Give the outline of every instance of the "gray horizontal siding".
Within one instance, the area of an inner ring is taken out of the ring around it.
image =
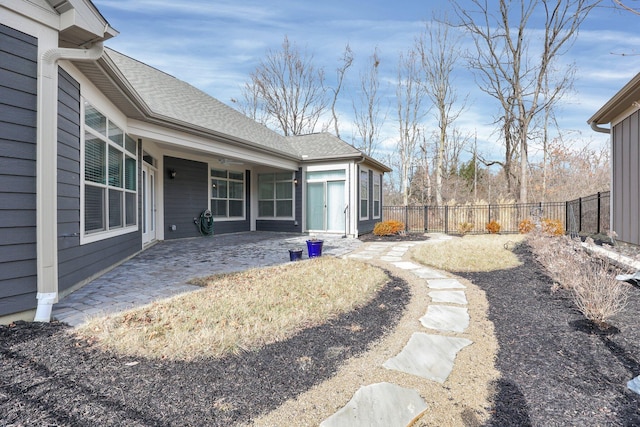
[[[194,223],[194,218],[198,218],[202,211],[209,206],[209,175],[207,163],[165,156],[163,176],[164,182],[164,196],[165,240],[180,238],[197,237],[202,236]],[[250,231],[250,171],[245,171],[246,188],[245,201],[246,220],[236,221],[214,221],[214,234],[222,234],[246,231]],[[168,171],[173,169],[177,172],[175,180],[169,177]],[[176,225],[176,231],[171,230],[172,225]]]
[[[37,55],[37,39],[0,24],[0,130],[0,246],[0,316],[6,315],[35,308],[37,287],[36,272],[36,161]]]
[[[58,109],[58,157],[57,161],[58,173],[57,193],[58,211],[58,266],[59,290],[63,291],[107,269],[141,250],[141,235],[139,231],[98,241],[90,244],[80,245],[80,122],[80,85],[67,73],[61,69],[59,73]]]
[[[208,203],[208,167],[206,163],[170,157],[164,157],[165,170],[163,174],[164,180],[164,199],[165,239],[171,239],[201,236],[192,218],[197,218],[203,210],[207,209]],[[177,174],[175,179],[170,179],[167,172],[172,169],[176,170]],[[177,226],[175,232],[170,229],[171,225]]]
[[[293,220],[256,220],[256,230],[259,231],[285,232],[301,232],[301,227],[295,225]]]

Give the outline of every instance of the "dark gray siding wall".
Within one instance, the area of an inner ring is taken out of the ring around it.
[[[624,242],[640,245],[640,226],[638,216],[640,209],[640,151],[639,147],[640,141],[640,112],[635,112],[613,128],[612,142],[613,148],[613,153],[612,214],[612,228],[618,235],[618,239]]]
[[[302,216],[303,212],[302,203],[302,167],[295,173],[295,179],[297,179],[298,184],[295,188],[295,201],[294,212],[295,222],[290,220],[285,221],[275,220],[257,220],[256,225],[256,231],[263,231],[286,232],[301,232]]]
[[[80,94],[80,85],[61,68],[59,72],[58,107],[58,182],[57,186],[58,196],[58,222],[59,290],[63,291],[84,280],[114,265],[141,250],[141,235],[139,231],[80,246]]]
[[[164,184],[164,203],[165,239],[171,239],[201,236],[193,220],[198,217],[203,210],[207,209],[208,203],[208,165],[205,163],[171,157],[165,156],[164,161],[165,170],[163,174]],[[176,171],[176,179],[170,179],[168,171],[172,169]],[[170,230],[172,225],[176,227],[175,231]]]
[[[194,223],[194,218],[198,218],[203,210],[207,209],[209,205],[208,181],[209,177],[207,163],[200,162],[165,156],[164,161],[164,203],[165,239],[172,239],[202,236]],[[245,171],[246,188],[245,197],[246,220],[238,221],[214,221],[214,234],[220,234],[244,231],[250,231],[250,208],[249,204],[250,196],[250,171]],[[176,171],[176,177],[171,179],[168,172],[172,169]],[[171,230],[172,225],[176,225],[176,231]]]
[[[369,176],[369,190],[368,188],[369,196],[369,210],[368,215],[369,219],[365,220],[358,220],[358,229],[359,234],[365,234],[373,231],[375,224],[381,220],[379,218],[375,219],[371,217],[373,217],[373,172],[368,170]],[[357,184],[358,192],[358,219],[360,218],[360,169],[358,172],[358,180]]]
[[[36,254],[36,130],[37,120],[36,114],[37,102],[37,39],[0,24],[0,316],[35,308],[37,287]]]

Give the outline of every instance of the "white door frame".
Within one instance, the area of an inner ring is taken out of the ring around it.
[[[143,162],[142,175],[142,240],[143,246],[149,244],[157,239],[157,219],[156,210],[157,200],[157,191],[156,172],[155,168]]]

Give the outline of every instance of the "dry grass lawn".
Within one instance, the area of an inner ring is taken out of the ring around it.
[[[323,323],[332,318],[366,304],[389,279],[381,269],[359,262],[328,257],[323,257],[302,262],[290,263],[274,267],[250,270],[235,274],[213,276],[198,280],[198,284],[204,286],[202,290],[155,302],[141,308],[109,316],[94,319],[77,331],[81,335],[119,353],[155,358],[166,358],[180,360],[191,360],[210,357],[219,357],[244,350],[257,348],[269,343],[286,339],[302,329]]]
[[[421,264],[434,267],[441,270],[457,272],[472,272],[491,271],[515,267],[521,264],[517,257],[511,250],[515,244],[524,240],[525,235],[508,235],[489,234],[485,235],[469,235],[462,238],[457,238],[444,242],[440,242],[436,245],[430,244],[419,245],[411,254],[415,261]]]

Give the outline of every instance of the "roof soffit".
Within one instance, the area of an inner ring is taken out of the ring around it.
[[[107,40],[117,35],[119,32],[112,28],[91,1],[87,0],[46,0],[56,11],[59,15],[59,35],[60,45],[69,47],[78,46],[84,46],[94,42]]]
[[[640,101],[640,72],[636,75],[602,107],[588,120],[588,123],[595,123],[601,125],[615,122],[623,114],[633,108],[634,104]]]

